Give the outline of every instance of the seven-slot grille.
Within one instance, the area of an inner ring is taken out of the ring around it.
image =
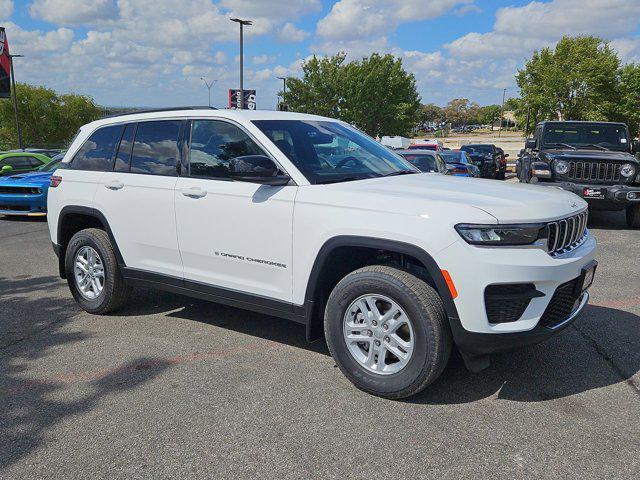
[[[621,178],[620,172],[622,164],[609,162],[604,163],[572,161],[569,162],[570,168],[567,177],[574,180],[606,182],[618,182]]]
[[[548,223],[548,234],[547,249],[550,254],[554,256],[567,252],[581,244],[585,237],[588,218],[588,212],[585,210],[579,214],[552,222]]]
[[[37,195],[43,192],[39,187],[8,186],[0,186],[0,194],[16,194]]]

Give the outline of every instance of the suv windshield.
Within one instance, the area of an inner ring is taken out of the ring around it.
[[[460,150],[472,153],[477,153],[490,154],[494,153],[491,145],[465,145],[460,148]]]
[[[467,153],[464,151],[454,152],[456,151],[445,151],[440,154],[446,163],[466,163],[469,161],[467,157]]]
[[[313,184],[321,184],[355,180],[407,173],[419,173],[410,163],[369,137],[354,129],[337,122],[301,120],[262,120],[253,122],[304,175]]]
[[[629,142],[627,130],[624,125],[618,124],[592,124],[563,123],[559,124],[546,124],[543,132],[542,143],[544,147],[554,147],[563,144],[577,147],[596,148],[601,147],[614,150],[628,150],[629,146]]]
[[[401,155],[412,164],[423,172],[439,172],[439,170],[436,159],[436,155],[431,155],[423,153],[422,154],[404,153]]]

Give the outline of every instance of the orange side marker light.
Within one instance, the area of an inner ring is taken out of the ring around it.
[[[441,272],[444,278],[448,288],[451,294],[453,299],[457,298],[458,294],[458,293],[451,277],[448,271],[443,269],[442,268]]]

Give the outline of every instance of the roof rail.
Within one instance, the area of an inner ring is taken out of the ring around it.
[[[131,111],[129,112],[113,114],[104,116],[103,118],[109,118],[147,113],[166,112],[174,111],[191,110],[199,110],[206,109],[217,110],[217,108],[210,106],[184,106],[182,107],[173,107],[153,109],[144,109]]]

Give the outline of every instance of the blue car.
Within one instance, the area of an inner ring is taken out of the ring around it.
[[[65,154],[61,154],[54,157],[51,162],[43,166],[38,171],[4,177],[0,177],[0,215],[13,215],[42,216],[46,215],[47,199],[47,192],[50,184],[51,176],[58,167],[64,155]]]
[[[457,176],[476,177],[480,177],[480,171],[478,167],[474,165],[470,157],[467,152],[460,150],[447,150],[439,152],[439,154],[448,165],[453,165],[455,168],[451,174]]]

